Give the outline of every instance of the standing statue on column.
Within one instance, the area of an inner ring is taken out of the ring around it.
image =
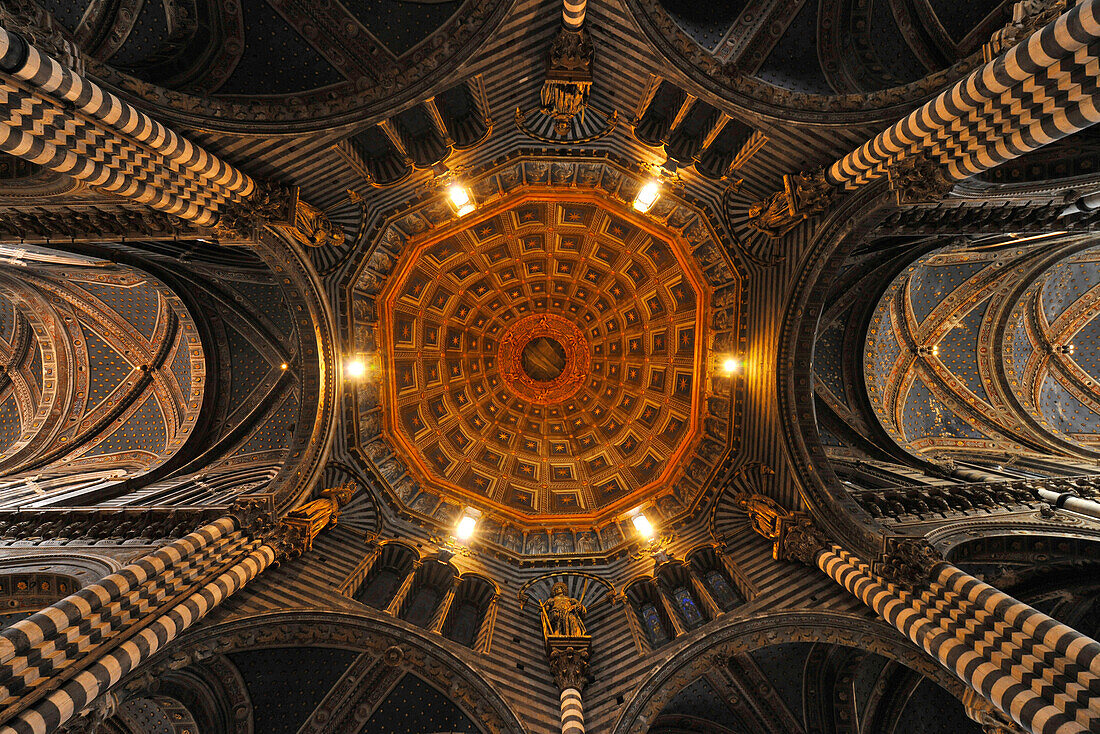
[[[587,635],[583,620],[586,610],[581,601],[568,596],[566,583],[558,582],[551,588],[551,596],[546,602],[540,602],[544,616],[544,632],[547,637],[556,636],[576,637]]]

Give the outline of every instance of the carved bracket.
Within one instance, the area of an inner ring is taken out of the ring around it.
[[[748,225],[773,239],[785,234],[807,218],[817,215],[827,210],[835,200],[840,191],[826,180],[823,168],[814,172],[783,175],[784,188],[766,199],[752,205],[748,212]]]

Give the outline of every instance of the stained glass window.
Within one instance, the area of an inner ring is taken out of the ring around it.
[[[703,624],[705,620],[698,608],[694,599],[686,587],[680,586],[673,590],[673,597],[675,598],[681,614],[688,628],[693,628]]]
[[[659,614],[654,604],[650,603],[642,604],[640,615],[651,643],[656,647],[668,641],[669,639]]]
[[[715,601],[722,610],[727,611],[745,602],[738,592],[734,590],[722,573],[716,570],[712,570],[705,575],[704,580]]]

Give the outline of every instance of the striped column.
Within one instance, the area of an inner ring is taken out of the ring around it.
[[[25,82],[35,90],[69,104],[78,112],[93,118],[114,130],[154,149],[169,162],[225,192],[247,197],[254,191],[255,184],[247,175],[179,135],[27,43],[20,37],[0,28],[0,69],[14,78]]]
[[[142,662],[177,637],[274,562],[276,552],[271,546],[257,542],[258,546],[243,559],[163,614],[126,642],[100,658],[63,686],[20,714],[0,728],[0,734],[47,734],[68,721]]]
[[[260,193],[256,182],[239,170],[181,136],[49,56],[6,29],[0,28],[0,151],[29,160],[48,169],[75,178],[96,189],[120,196],[205,227],[216,225],[222,212]]]
[[[1100,120],[1096,104],[1100,31],[1100,0],[1082,0],[1064,14],[973,73],[828,168],[825,179],[832,185],[850,190],[886,175],[888,169],[911,155],[924,151],[944,166],[952,180],[964,179],[1080,130]]]
[[[587,0],[563,0],[563,5],[562,18],[565,29],[571,31],[579,31],[584,23],[585,17]]]
[[[1004,594],[947,563],[937,564],[927,585],[911,591],[887,581],[854,555],[834,546],[815,555],[816,565],[971,687],[1026,730],[1040,734],[1065,734],[1100,731],[1100,644]]]
[[[560,699],[561,713],[561,734],[584,734],[585,730],[584,725],[582,700],[580,691],[575,688],[566,688],[561,693]]]

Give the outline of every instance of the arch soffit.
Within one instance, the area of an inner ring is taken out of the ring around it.
[[[858,648],[881,655],[931,679],[956,696],[962,694],[962,683],[916,647],[903,641],[894,630],[877,621],[853,614],[825,611],[782,611],[748,619],[731,620],[694,642],[672,653],[670,658],[644,681],[622,711],[612,734],[629,734],[651,724],[671,698],[685,686],[715,667],[726,664],[731,656],[790,642],[818,642]]]
[[[481,674],[419,629],[400,626],[385,619],[359,616],[337,612],[276,612],[253,616],[190,632],[184,635],[141,670],[142,674],[158,675],[165,671],[233,652],[295,646],[331,647],[376,654],[379,664],[417,675],[448,695],[475,721],[494,734],[524,734],[525,730],[508,705],[495,689],[485,682]]]

